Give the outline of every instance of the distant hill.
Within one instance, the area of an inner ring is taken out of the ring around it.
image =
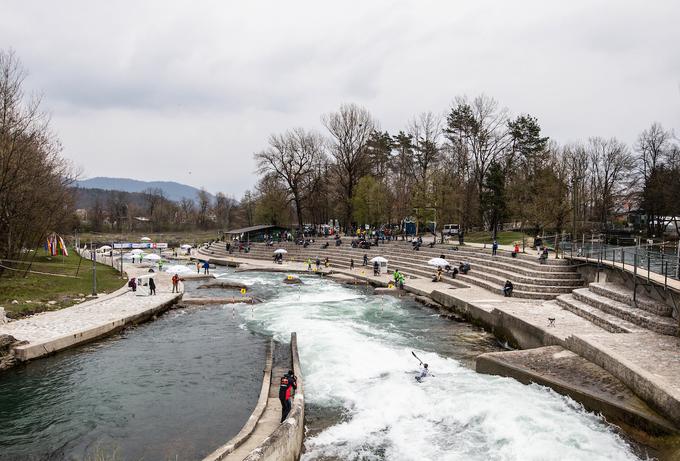
[[[81,188],[109,190],[115,190],[134,193],[141,192],[150,188],[158,188],[162,190],[167,198],[174,201],[178,201],[185,197],[195,200],[200,189],[187,185],[170,181],[144,181],[125,178],[96,177],[76,182],[76,185]],[[210,194],[212,200],[214,196]]]

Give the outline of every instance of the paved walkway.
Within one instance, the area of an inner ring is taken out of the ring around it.
[[[181,294],[173,294],[170,276],[162,272],[156,274],[157,296],[138,296],[143,292],[148,294],[148,288],[141,286],[135,294],[126,286],[112,293],[61,310],[42,313],[11,322],[0,326],[0,334],[8,334],[21,341],[27,341],[27,344],[15,348],[17,356],[20,360],[30,360],[102,336],[127,324],[139,321],[161,309],[167,304],[179,298]],[[148,274],[148,268],[125,263],[123,268],[130,278]]]

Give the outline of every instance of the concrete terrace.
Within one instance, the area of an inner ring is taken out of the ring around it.
[[[262,244],[251,244],[251,253],[227,254],[223,243],[217,243],[208,248],[200,250],[197,256],[218,263],[240,263],[243,269],[259,269],[285,271],[306,270],[308,257],[312,260],[329,258],[329,268],[321,271],[345,274],[384,287],[393,279],[387,273],[374,278],[372,268],[361,266],[364,253],[370,258],[380,255],[388,258],[390,270],[397,268],[406,274],[405,290],[416,294],[428,296],[442,305],[490,328],[501,337],[506,335],[523,348],[559,345],[602,367],[628,385],[641,399],[680,426],[680,339],[677,335],[677,320],[669,318],[670,311],[648,299],[647,309],[633,309],[624,302],[627,294],[607,284],[593,284],[589,287],[568,260],[551,258],[546,264],[539,264],[536,256],[524,255],[512,259],[506,251],[492,257],[489,250],[476,247],[461,247],[455,250],[453,245],[437,245],[432,249],[422,246],[420,251],[412,251],[408,243],[392,242],[366,250],[350,248],[348,239],[338,248],[331,239],[328,248],[321,248],[326,241],[322,239],[306,248],[289,243],[268,247]],[[427,265],[427,260],[443,254],[453,265],[464,259],[472,264],[470,276],[458,276],[455,280],[445,276],[443,282],[431,282],[436,268]],[[502,296],[501,287],[507,278],[515,284],[515,297],[509,298]],[[288,252],[282,265],[272,263],[272,253],[277,248],[285,248]],[[354,259],[355,269],[350,271],[350,259]]]

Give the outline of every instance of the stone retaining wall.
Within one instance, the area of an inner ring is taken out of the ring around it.
[[[301,453],[304,434],[304,397],[303,382],[298,353],[296,333],[291,333],[291,353],[293,370],[298,379],[298,386],[290,413],[285,421],[278,426],[276,430],[245,458],[245,461],[297,461]]]

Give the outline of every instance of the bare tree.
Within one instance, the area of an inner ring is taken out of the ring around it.
[[[48,232],[57,231],[73,212],[73,191],[71,187],[76,175],[69,163],[60,156],[61,146],[55,135],[50,131],[47,116],[40,112],[40,102],[39,98],[27,99],[21,88],[26,74],[15,54],[11,51],[7,52],[0,49],[0,257],[12,259],[20,257],[22,248],[35,248]]]
[[[303,230],[303,202],[305,191],[305,187],[309,182],[312,174],[324,155],[323,151],[324,141],[321,135],[313,132],[308,132],[301,128],[298,128],[279,135],[271,135],[268,142],[270,147],[254,155],[258,165],[258,171],[262,174],[274,173],[286,186],[290,195],[290,199],[295,205],[299,229]]]
[[[667,156],[671,147],[672,137],[672,133],[663,129],[661,125],[655,122],[651,125],[649,129],[644,130],[638,137],[635,149],[638,153],[638,163],[640,171],[644,180],[647,181],[651,173]]]
[[[628,181],[630,173],[634,166],[634,160],[629,150],[625,145],[614,138],[608,140],[597,137],[589,139],[588,150],[590,159],[591,177],[595,210],[602,229],[606,228],[608,220],[617,203],[629,185]]]
[[[356,185],[367,169],[367,160],[366,147],[371,135],[376,128],[376,124],[367,109],[354,104],[342,104],[338,111],[323,115],[322,122],[329,132],[333,141],[330,152],[335,161],[334,166],[340,192],[341,204],[344,209],[344,224],[346,228],[350,226],[353,214],[352,199]]]
[[[206,190],[202,188],[197,194],[197,199],[198,203],[197,210],[197,216],[198,224],[201,229],[207,229],[209,220],[209,215],[211,207],[211,200],[210,196]]]

